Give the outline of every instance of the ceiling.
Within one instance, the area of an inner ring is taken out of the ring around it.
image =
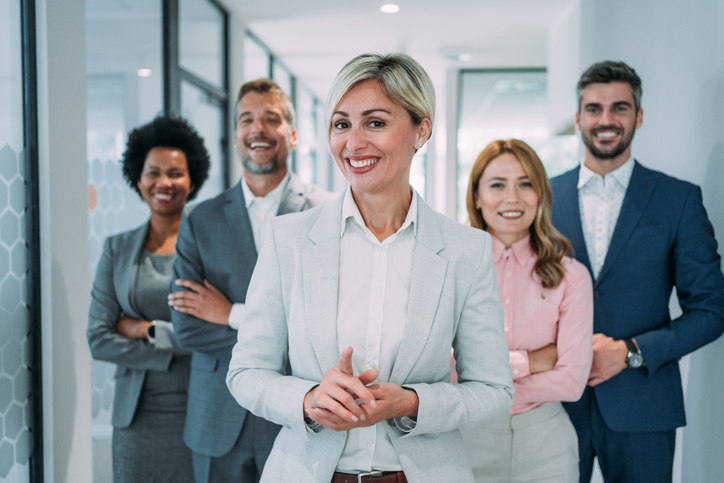
[[[250,30],[270,48],[293,73],[298,81],[324,99],[335,73],[350,59],[363,52],[405,52],[420,62],[436,83],[443,81],[447,68],[458,66],[473,68],[510,67],[542,67],[546,65],[547,29],[574,0],[396,0],[401,10],[394,14],[381,13],[380,7],[384,2],[377,0],[260,0],[256,1],[222,0],[223,4],[240,16]],[[460,55],[468,58],[460,61]]]

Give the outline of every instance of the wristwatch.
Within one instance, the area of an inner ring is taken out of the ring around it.
[[[631,338],[625,338],[624,341],[627,347],[628,351],[626,358],[626,365],[630,368],[636,369],[642,367],[644,363],[644,359],[642,354],[640,350]]]

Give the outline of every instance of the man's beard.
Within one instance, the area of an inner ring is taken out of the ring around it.
[[[627,137],[624,130],[623,136],[618,144],[604,150],[597,147],[593,138],[595,135],[590,136],[582,132],[581,137],[586,148],[597,158],[603,160],[608,160],[616,158],[624,152],[630,145],[634,137],[635,129],[632,129]],[[607,129],[598,129],[598,131],[604,131]]]
[[[281,162],[276,158],[271,159],[268,163],[262,164],[258,164],[253,162],[249,156],[243,156],[241,161],[244,168],[249,172],[255,174],[270,174],[279,171],[284,166],[285,162]]]

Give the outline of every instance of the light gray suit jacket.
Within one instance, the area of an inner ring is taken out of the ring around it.
[[[478,423],[506,414],[512,408],[512,379],[489,237],[485,232],[467,227],[435,212],[420,199],[416,243],[404,335],[389,381],[415,390],[420,398],[416,428],[406,435],[391,420],[384,424],[409,482],[473,481],[458,428],[464,425]],[[346,440],[346,433],[323,429],[317,433],[309,431],[303,420],[303,397],[339,360],[336,330],[339,274],[342,195],[334,202],[306,212],[275,219],[252,278],[248,294],[246,320],[240,327],[227,378],[227,384],[238,402],[253,413],[283,425],[264,470],[262,481],[330,482]],[[450,384],[450,347],[454,347],[460,384]],[[283,375],[289,361],[292,375]]]
[[[233,303],[244,303],[249,282],[256,263],[257,252],[241,186],[238,183],[221,194],[194,207],[181,224],[177,244],[177,257],[174,267],[174,279],[186,279],[201,283],[206,279],[219,290]],[[237,338],[236,330],[229,327],[206,322],[189,315],[172,310],[172,320],[179,343],[186,350],[193,351],[184,437],[185,443],[195,452],[217,458],[228,453],[239,438],[247,411],[240,407],[231,396],[225,384],[225,379],[232,350]],[[311,185],[305,184],[292,173],[289,182],[282,196],[278,214],[292,213],[310,208],[330,199],[329,193]],[[172,283],[172,291],[185,290]]]
[[[126,338],[116,332],[116,323],[120,315],[144,319],[135,303],[133,288],[136,280],[149,224],[146,222],[138,228],[107,238],[97,268],[92,290],[87,337],[93,358],[117,364],[112,420],[113,427],[125,428],[131,424],[141,392],[147,370],[167,371],[175,350],[179,350],[171,323],[167,321],[157,321],[155,332],[155,345],[146,340]]]

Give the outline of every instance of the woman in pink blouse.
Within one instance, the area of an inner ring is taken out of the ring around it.
[[[584,265],[565,255],[572,250],[569,241],[551,225],[552,196],[549,181],[539,157],[525,142],[512,139],[505,141],[494,141],[481,152],[472,168],[467,195],[467,208],[471,225],[487,231],[491,235],[499,291],[505,315],[505,335],[508,343],[515,390],[513,409],[507,416],[491,424],[466,428],[462,433],[477,482],[578,482],[578,454],[576,433],[560,402],[579,400],[586,384],[591,363],[593,308],[591,279]]]

